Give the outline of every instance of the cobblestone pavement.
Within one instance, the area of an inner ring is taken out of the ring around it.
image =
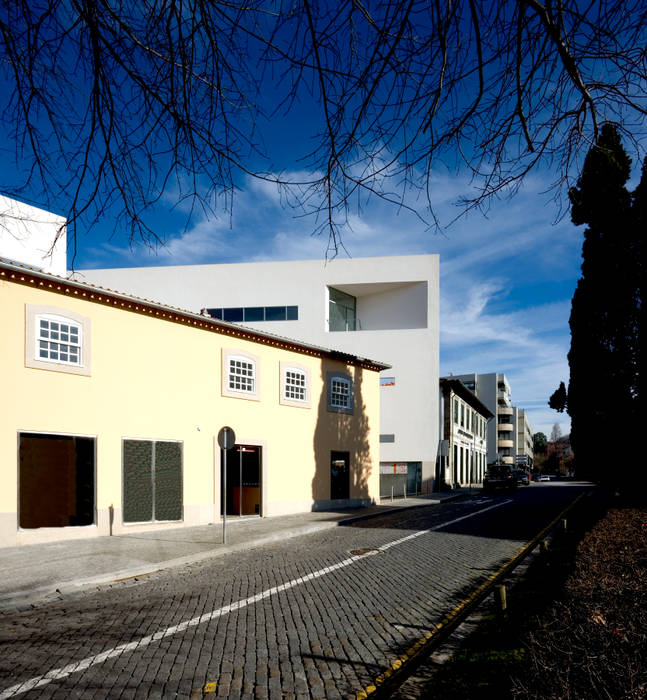
[[[493,572],[563,508],[582,489],[530,487],[512,495],[481,496],[450,504],[415,509],[265,546],[122,583],[0,618],[0,698],[256,698],[347,698],[368,685],[474,587]]]

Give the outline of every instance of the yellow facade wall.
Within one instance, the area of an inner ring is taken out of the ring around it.
[[[215,442],[219,429],[226,424],[236,431],[237,443],[262,446],[262,515],[267,516],[299,512],[327,506],[330,498],[330,450],[350,451],[351,473],[350,498],[353,504],[376,501],[379,491],[379,373],[346,364],[327,357],[316,357],[107,306],[74,296],[3,280],[0,284],[0,366],[3,376],[0,429],[0,546],[74,537],[109,534],[109,507],[113,507],[112,533],[211,523],[220,519],[220,452]],[[19,432],[55,433],[96,437],[96,523],[90,527],[18,529],[18,436]],[[181,524],[122,524],[122,439],[131,438],[183,441],[183,520]],[[26,305],[55,307],[91,319],[91,375],[86,376],[25,366]],[[259,357],[260,401],[222,396],[222,351],[250,353]],[[311,385],[310,409],[279,404],[280,362],[294,362],[309,369]],[[355,392],[353,415],[328,412],[326,379],[328,371],[345,372],[353,377]]]

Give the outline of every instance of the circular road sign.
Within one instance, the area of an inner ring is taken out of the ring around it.
[[[225,426],[220,429],[217,437],[218,443],[221,449],[226,450],[231,449],[235,444],[235,433],[233,429],[229,426]]]

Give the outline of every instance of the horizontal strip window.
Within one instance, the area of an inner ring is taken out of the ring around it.
[[[298,320],[298,306],[268,306],[266,307],[239,307],[217,308],[207,308],[206,311],[211,317],[229,322],[256,322],[275,321]]]
[[[395,435],[393,434],[380,434],[379,439],[380,443],[394,443],[395,441]]]

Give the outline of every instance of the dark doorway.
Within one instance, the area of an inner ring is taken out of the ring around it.
[[[95,442],[93,438],[42,434],[20,433],[19,438],[19,527],[26,528],[79,526],[93,525],[95,518]]]
[[[226,515],[261,515],[261,446],[236,445],[227,452],[226,505]],[[221,451],[221,472],[224,477],[224,452]]]
[[[349,452],[345,451],[331,451],[331,500],[342,499],[348,499],[350,490],[350,465]]]

